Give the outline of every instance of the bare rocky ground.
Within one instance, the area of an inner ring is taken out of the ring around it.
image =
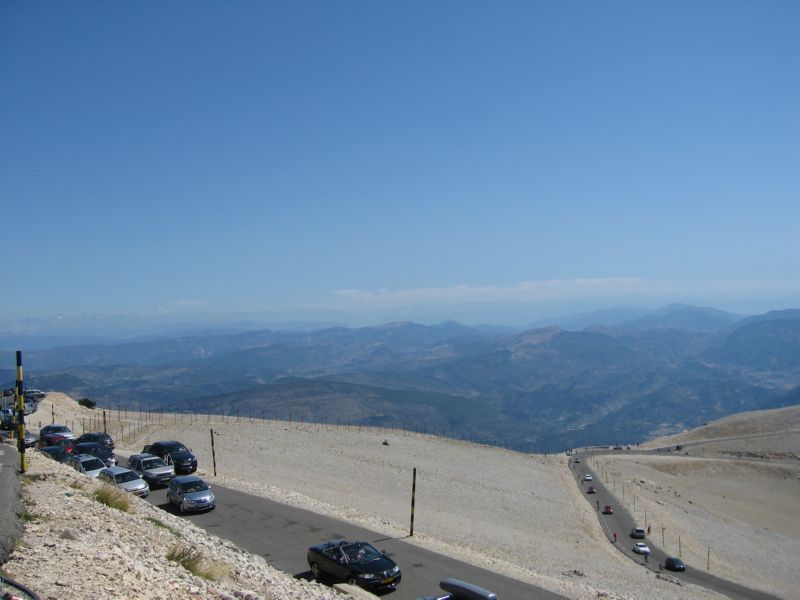
[[[412,469],[418,470],[414,543],[517,578],[572,598],[710,599],[722,597],[704,589],[670,583],[622,556],[605,538],[594,511],[574,483],[564,456],[531,455],[405,432],[190,415],[148,415],[107,411],[107,427],[122,452],[136,452],[155,439],[177,439],[192,447],[200,462],[200,474],[210,481],[360,524],[389,536],[406,536],[408,527]],[[139,517],[115,513],[109,536],[94,544],[78,544],[60,536],[77,514],[71,503],[84,496],[68,487],[78,474],[59,472],[57,477],[25,486],[26,501],[42,503],[42,496],[69,500],[49,507],[51,520],[28,524],[22,543],[4,569],[24,583],[42,586],[41,572],[53,573],[46,592],[54,598],[93,597],[78,587],[95,580],[95,589],[107,587],[114,572],[124,568],[145,598],[223,597],[249,591],[263,598],[332,598],[335,592],[285,576],[263,564],[264,574],[247,581],[239,564],[246,564],[248,572],[261,561],[173,516],[136,501],[136,510],[170,525],[208,553],[217,548],[228,553],[218,560],[231,567],[227,576],[212,584],[189,575],[164,558],[175,537]],[[636,507],[648,505],[648,521],[674,535],[682,531],[683,556],[696,567],[710,540],[712,549],[712,572],[790,599],[798,585],[795,564],[800,536],[780,530],[796,501],[798,481],[790,471],[761,471],[755,495],[775,513],[769,529],[742,518],[741,502],[719,502],[723,488],[730,494],[752,480],[752,470],[738,465],[712,473],[720,491],[708,492],[708,471],[691,476],[676,475],[688,461],[672,455],[655,467],[646,457],[621,456],[599,466],[642,491]],[[102,429],[101,411],[83,408],[62,394],[50,393],[31,422],[66,422],[77,432]],[[105,515],[93,515],[75,529],[102,536]],[[101,559],[121,536],[126,547],[114,553],[115,569]],[[209,430],[214,429],[218,477],[213,477]],[[65,544],[69,544],[70,566],[57,568]],[[58,483],[60,492],[49,488],[39,495],[35,490]],[[159,570],[145,558],[156,553]],[[54,467],[37,459],[34,468]],[[764,557],[764,545],[776,547]],[[754,511],[748,518],[755,520],[763,511]]]

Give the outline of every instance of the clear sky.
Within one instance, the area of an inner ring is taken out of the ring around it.
[[[472,321],[504,322],[504,310],[530,306],[530,321],[560,307],[688,301],[719,306],[783,307],[800,303],[800,7],[798,1],[558,2],[297,2],[240,1],[40,2],[6,0],[0,3],[0,173],[5,281],[0,311],[7,318],[90,313],[164,315],[267,312],[292,318],[379,314],[383,318],[466,314],[457,307],[473,307]]]

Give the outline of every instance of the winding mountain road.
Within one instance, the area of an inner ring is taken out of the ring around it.
[[[619,456],[621,451],[588,450],[572,456],[569,461],[575,479],[587,500],[597,511],[599,521],[610,543],[615,543],[619,551],[651,571],[658,572],[660,566],[668,555],[654,543],[658,535],[658,530],[644,540],[631,539],[630,532],[635,527],[642,527],[620,503],[619,498],[606,487],[599,476],[589,465],[589,459],[594,456],[602,455]],[[727,580],[717,577],[706,571],[687,565],[685,572],[663,571],[679,580],[707,588],[725,595],[734,600],[780,600],[778,597],[758,590],[754,590]],[[648,559],[632,551],[633,543],[644,541],[652,551]],[[614,514],[603,514],[602,510],[605,505],[613,506]],[[597,493],[591,494],[586,493],[590,485],[595,487]],[[657,451],[634,451],[638,454],[656,454]],[[593,476],[593,481],[583,481],[587,473]]]

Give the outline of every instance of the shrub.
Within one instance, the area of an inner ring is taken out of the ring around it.
[[[107,485],[103,485],[93,493],[94,499],[101,503],[124,512],[131,512],[131,508],[128,493],[123,490]]]
[[[166,558],[171,561],[180,564],[191,573],[204,579],[212,581],[217,581],[226,575],[229,569],[226,565],[218,564],[213,563],[207,559],[198,551],[191,548],[183,547],[173,547],[167,553]]]
[[[96,407],[96,402],[88,398],[80,398],[78,401],[79,405],[84,406],[88,408],[93,409]]]

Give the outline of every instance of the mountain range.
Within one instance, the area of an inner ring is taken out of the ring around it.
[[[795,404],[800,396],[800,310],[792,309],[747,317],[696,306],[672,305],[652,312],[610,311],[563,320],[562,326],[538,324],[522,330],[472,327],[450,321],[434,325],[400,322],[361,328],[331,327],[308,331],[261,330],[145,339],[120,343],[90,343],[23,351],[27,386],[62,391],[74,397],[89,397],[106,407],[218,413],[246,416],[404,428],[457,437],[527,451],[552,451],[592,444],[632,443],[693,427],[732,413]],[[0,379],[13,386],[14,369],[0,369]],[[585,325],[579,330],[568,330],[569,323]]]

